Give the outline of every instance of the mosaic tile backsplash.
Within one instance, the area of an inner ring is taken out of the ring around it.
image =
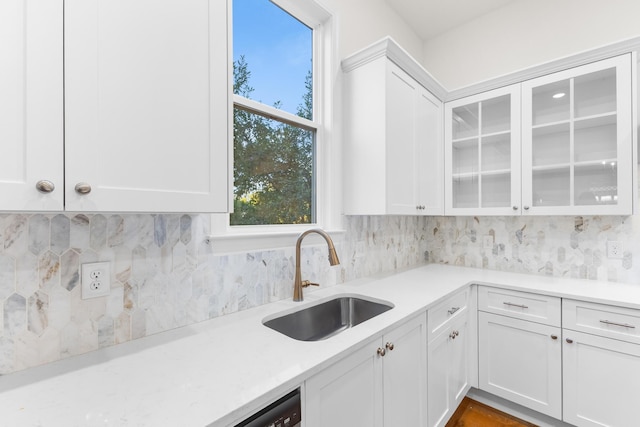
[[[6,374],[172,329],[292,296],[292,286],[295,267],[294,247],[253,252],[216,255],[205,239],[209,231],[209,216],[203,215],[4,214],[0,219],[0,374]],[[434,217],[354,216],[345,218],[346,235],[335,243],[342,264],[329,267],[325,245],[302,245],[303,276],[326,286],[431,262],[545,275],[640,283],[640,236],[640,219],[636,217]],[[81,300],[79,272],[82,263],[108,260],[111,264],[111,292],[109,296],[90,300]],[[607,259],[606,240],[620,240],[624,250],[622,259]]]
[[[295,261],[295,240],[290,248],[216,256],[205,239],[209,231],[209,215],[163,215],[5,214],[0,217],[0,374],[5,374],[73,356],[292,296]],[[342,265],[329,267],[325,245],[302,245],[303,276],[326,286],[374,274],[426,263],[426,218],[405,217],[349,217],[345,219],[346,233],[344,239],[335,243]],[[111,291],[109,297],[81,300],[80,264],[108,260],[111,264]]]
[[[429,262],[543,275],[640,284],[640,217],[601,216],[579,217],[564,216],[560,217],[435,217],[428,220],[427,245]],[[623,252],[621,260],[607,258],[607,241],[618,241],[622,243]]]

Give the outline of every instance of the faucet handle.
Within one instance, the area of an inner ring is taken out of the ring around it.
[[[317,283],[313,283],[308,280],[303,280],[301,284],[302,287],[315,286],[319,286],[319,284]]]

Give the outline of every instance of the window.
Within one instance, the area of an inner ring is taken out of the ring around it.
[[[233,199],[235,212],[230,215],[230,226],[307,224],[316,223],[316,147],[319,124],[314,109],[315,88],[314,75],[314,29],[269,0],[234,0],[233,9],[234,172]]]
[[[340,150],[331,146],[336,143],[326,136],[332,134],[331,127],[333,88],[330,84],[339,64],[332,60],[333,26],[331,15],[313,0],[233,0],[233,36],[234,172],[234,214],[212,216],[212,233],[215,241],[214,250],[222,252],[277,247],[291,244],[291,236],[311,227],[319,226],[334,231],[339,228],[341,194],[339,184]]]

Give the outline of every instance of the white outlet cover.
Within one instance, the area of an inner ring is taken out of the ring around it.
[[[618,241],[607,241],[607,257],[611,259],[622,259],[623,257],[623,251],[622,242]]]
[[[100,297],[110,295],[110,262],[97,262],[95,263],[86,263],[81,265],[81,289],[82,299],[87,299]]]

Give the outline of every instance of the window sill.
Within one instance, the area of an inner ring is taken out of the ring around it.
[[[206,237],[206,241],[212,248],[214,254],[222,254],[242,252],[250,252],[283,248],[294,247],[298,237],[304,231],[318,227],[311,226],[292,229],[282,230],[256,231],[255,229],[248,232],[231,232],[224,234],[214,234]],[[346,230],[330,230],[324,230],[329,234],[335,245],[339,245],[343,242]],[[310,234],[304,240],[305,244],[324,244],[323,238],[316,234]]]

